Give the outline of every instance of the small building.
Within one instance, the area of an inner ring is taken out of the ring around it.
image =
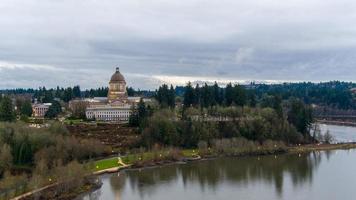
[[[47,112],[49,108],[52,104],[50,103],[44,103],[40,104],[36,103],[38,104],[33,104],[32,107],[33,113],[33,117],[37,117],[41,118],[44,117]]]

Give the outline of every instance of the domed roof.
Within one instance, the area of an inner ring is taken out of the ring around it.
[[[125,82],[125,80],[124,76],[120,73],[118,66],[116,69],[116,72],[111,76],[110,83],[121,82]]]

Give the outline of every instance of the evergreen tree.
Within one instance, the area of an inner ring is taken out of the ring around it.
[[[297,130],[305,136],[309,135],[309,129],[311,125],[313,120],[312,115],[312,111],[310,107],[304,104],[301,100],[297,99],[292,99],[290,102],[290,106],[288,114],[288,121],[295,126]]]
[[[175,88],[174,90],[173,85],[171,85],[169,91],[168,101],[168,105],[170,108],[174,108],[175,106]]]
[[[194,89],[193,93],[194,93],[193,105],[201,105],[201,90],[199,85],[198,83]]]
[[[192,87],[190,82],[188,82],[187,86],[185,88],[184,98],[183,103],[185,108],[189,107],[193,105],[194,105],[195,99],[194,89]]]
[[[61,99],[62,95],[61,96],[61,91],[59,87],[58,85],[55,91],[55,98],[57,98]]]
[[[133,127],[135,127],[139,126],[139,119],[138,112],[133,106],[131,109],[131,114],[129,118],[129,125]]]
[[[133,108],[132,109],[132,114],[130,116],[129,120],[129,124],[132,126],[139,126],[143,125],[143,124],[148,116],[148,112],[146,108],[146,106],[142,98],[141,98],[139,103],[137,105],[137,110]]]
[[[60,103],[57,101],[53,101],[51,106],[49,108],[45,115],[46,118],[48,118],[52,119],[58,116],[58,114],[62,112],[62,109]]]
[[[71,87],[68,87],[68,88],[64,90],[63,100],[66,102],[68,102],[73,99],[73,91]]]
[[[127,89],[127,95],[130,96],[134,96],[135,94],[135,90],[131,87],[127,87],[126,91]]]
[[[227,106],[231,106],[234,101],[234,90],[231,83],[228,83],[225,89],[225,102]]]
[[[3,97],[0,103],[0,121],[14,121],[16,119],[12,102],[10,98],[6,96],[4,97]]]
[[[73,97],[76,98],[80,98],[81,97],[81,93],[80,86],[78,85],[76,86],[74,86],[73,89]]]
[[[146,116],[147,118],[147,112],[145,104],[142,98],[141,98],[139,103],[138,104],[138,112],[140,123]]]
[[[213,94],[213,92],[209,86],[205,83],[205,84],[201,89],[201,106],[204,107],[208,107],[214,105],[215,101]]]
[[[233,97],[234,95],[234,103],[239,106],[244,106],[246,103],[246,92],[243,86],[239,85],[235,85],[234,88]]]
[[[256,107],[257,102],[255,92],[254,91],[250,91],[249,94],[249,106],[254,107]]]
[[[213,86],[214,100],[215,104],[221,105],[223,100],[223,96],[222,96],[223,94],[221,89],[218,85],[216,81]]]
[[[27,101],[24,101],[22,105],[20,111],[22,116],[23,115],[29,117],[32,115],[32,106],[30,101],[29,100],[25,100]]]
[[[168,86],[165,84],[163,84],[163,85],[159,87],[158,91],[156,93],[156,98],[161,106],[162,107],[166,107],[168,106],[169,96]]]

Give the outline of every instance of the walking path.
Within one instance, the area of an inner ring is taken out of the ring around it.
[[[21,199],[29,196],[38,192],[40,192],[53,186],[57,185],[59,183],[53,183],[55,184],[51,184],[44,187],[33,190],[29,192],[25,193],[21,195],[11,199],[12,200],[21,200]]]

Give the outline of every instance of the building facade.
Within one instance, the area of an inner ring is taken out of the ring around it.
[[[126,87],[126,82],[124,76],[120,72],[118,67],[115,72],[111,77],[109,84],[109,89],[107,98],[96,99],[88,100],[88,106],[86,110],[86,115],[87,119],[102,121],[124,122],[128,121],[131,114],[134,103],[130,101],[127,96]]]
[[[128,121],[131,113],[131,106],[129,105],[116,106],[110,105],[100,105],[102,106],[88,107],[86,113],[86,117],[89,119],[94,119],[100,121],[124,121],[122,122]]]
[[[41,104],[36,104],[32,105],[33,115],[32,113],[33,117],[37,117],[41,118],[44,117],[47,112],[49,108],[52,104],[50,103],[45,103]]]

